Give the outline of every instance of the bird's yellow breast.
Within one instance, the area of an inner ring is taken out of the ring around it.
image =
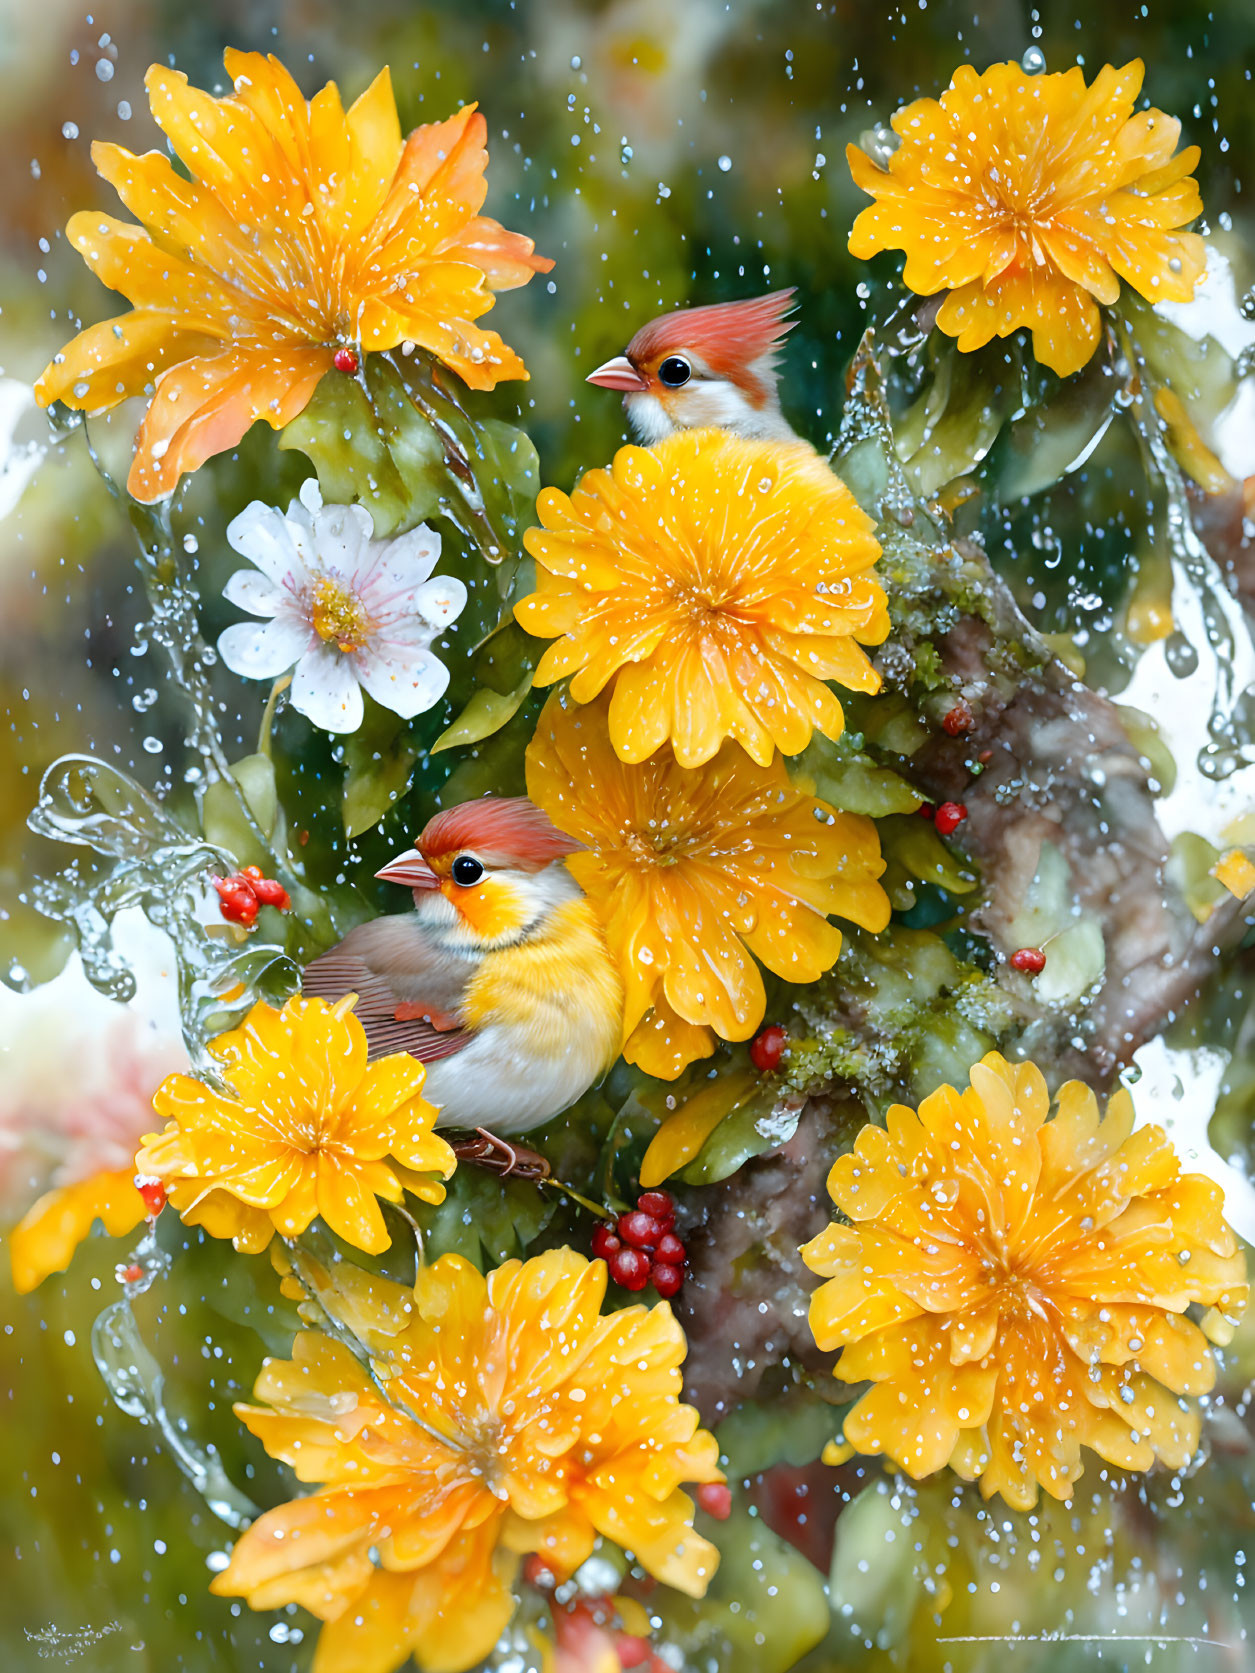
[[[553,912],[546,934],[485,955],[467,987],[462,1006],[463,1019],[472,1030],[493,1024],[526,1031],[532,1048],[543,1056],[569,1055],[575,1033],[581,1050],[596,1046],[602,1066],[608,1066],[619,1053],[624,997],[621,979],[609,953],[603,933],[587,901],[580,899],[564,903]]]

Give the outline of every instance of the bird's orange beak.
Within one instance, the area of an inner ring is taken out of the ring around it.
[[[639,372],[625,356],[619,356],[606,362],[587,376],[586,381],[605,388],[628,392],[642,392],[649,389],[648,380]]]
[[[411,849],[400,854],[375,874],[378,879],[390,881],[417,890],[437,890],[440,885],[440,880],[417,849]]]

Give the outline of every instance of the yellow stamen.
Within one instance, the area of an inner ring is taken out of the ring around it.
[[[372,633],[374,625],[360,599],[336,580],[324,575],[315,585],[310,618],[315,631],[324,642],[334,642],[341,652],[350,653],[360,649]]]

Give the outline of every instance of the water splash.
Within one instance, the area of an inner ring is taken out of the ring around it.
[[[92,1329],[92,1349],[95,1363],[116,1405],[125,1414],[158,1431],[172,1458],[215,1515],[233,1529],[242,1530],[260,1513],[257,1506],[227,1476],[214,1445],[197,1441],[167,1408],[164,1396],[164,1372],[144,1341],[133,1312],[132,1301],[169,1268],[170,1259],[157,1245],[151,1223],[142,1242],[131,1255],[126,1277],[124,1296],[107,1307],[97,1318]]]
[[[112,922],[126,908],[139,907],[151,923],[168,935],[176,951],[182,1032],[193,1067],[202,1073],[214,1067],[206,1052],[206,1039],[229,1021],[230,1004],[223,996],[238,990],[251,995],[263,981],[275,989],[294,989],[300,974],[279,945],[251,940],[242,947],[226,934],[209,934],[205,918],[218,916],[207,885],[210,874],[234,870],[233,857],[188,832],[152,795],[115,767],[86,755],[65,756],[47,770],[28,826],[40,835],[87,848],[109,864],[94,870],[77,864],[32,886],[30,900],[45,915],[74,926],[85,976],[100,992],[125,1004],[135,996],[135,973],[114,948]]]

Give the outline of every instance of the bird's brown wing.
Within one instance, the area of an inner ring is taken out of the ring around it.
[[[389,981],[342,943],[308,964],[302,976],[302,994],[307,997],[320,997],[332,1003],[351,992],[359,995],[354,1011],[367,1036],[369,1060],[405,1051],[423,1062],[432,1062],[455,1054],[469,1043],[473,1035],[462,1027],[440,1030],[420,1018],[407,1017],[398,1021],[397,1010],[413,1011],[412,1003],[399,1007],[397,996]]]

